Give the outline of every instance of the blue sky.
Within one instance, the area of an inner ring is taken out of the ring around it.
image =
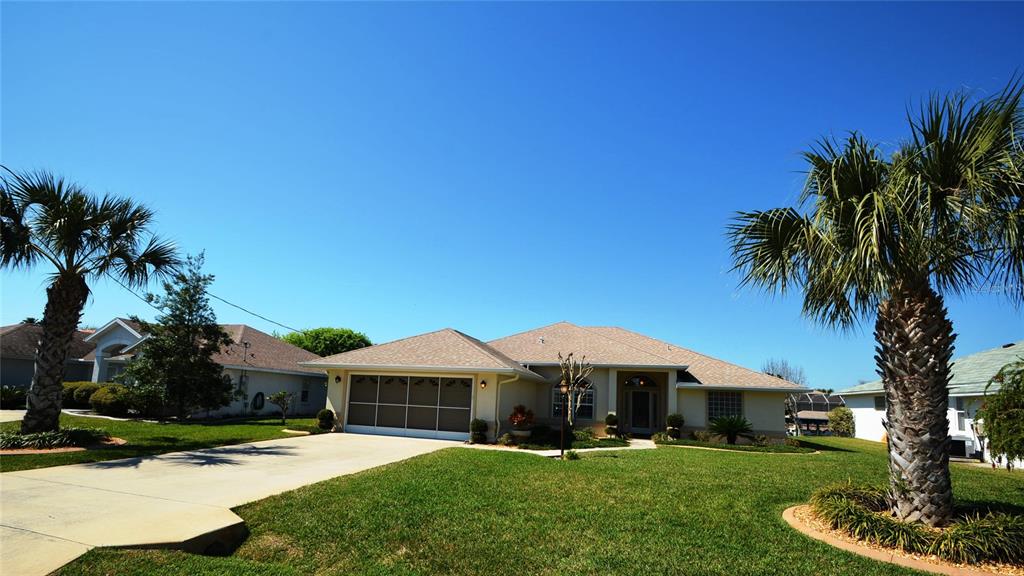
[[[840,334],[801,318],[797,297],[773,298],[737,286],[723,232],[732,213],[792,203],[802,184],[800,152],[821,136],[857,129],[889,146],[905,134],[905,108],[934,90],[965,88],[983,96],[1000,88],[1024,63],[1020,40],[1023,4],[654,4],[2,3],[2,163],[15,169],[49,168],[100,192],[129,195],[159,211],[158,230],[192,254],[205,249],[208,270],[217,276],[212,292],[292,327],[348,326],[383,341],[449,326],[486,340],[561,320],[629,328],[754,368],[773,356],[804,366],[815,386],[840,389],[874,377],[870,329]],[[963,354],[1024,338],[1024,314],[997,296],[980,292],[948,301]],[[4,325],[43,313],[46,268],[1,273],[0,319]],[[115,316],[153,312],[115,284],[96,282],[82,321],[95,326]],[[269,332],[277,327],[215,302],[220,321],[246,323]]]

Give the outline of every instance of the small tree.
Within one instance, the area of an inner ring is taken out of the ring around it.
[[[845,437],[852,437],[855,433],[855,425],[854,416],[852,410],[844,406],[840,406],[832,410],[828,413],[829,429],[834,435]]]
[[[321,327],[294,332],[281,336],[281,339],[295,346],[324,357],[372,345],[370,339],[363,333],[344,328]]]
[[[149,336],[142,343],[139,355],[129,363],[121,379],[135,391],[129,397],[147,397],[152,404],[162,395],[165,404],[173,407],[179,418],[183,418],[196,409],[215,409],[228,404],[232,398],[232,386],[221,365],[213,360],[213,355],[233,342],[217,323],[215,315],[209,304],[206,289],[215,276],[203,274],[201,270],[204,259],[201,254],[195,257],[188,257],[185,269],[174,273],[173,282],[164,282],[165,297],[148,295],[148,299],[163,312],[154,324],[133,318]]]
[[[285,391],[280,391],[270,395],[267,399],[270,403],[275,405],[280,409],[282,424],[286,424],[286,420],[294,395],[293,393]]]
[[[566,417],[570,428],[575,428],[575,415],[586,393],[593,386],[589,378],[593,370],[592,366],[586,362],[586,356],[581,357],[578,361],[571,352],[564,359],[559,351],[558,356],[561,373],[560,382],[567,387],[567,404]]]
[[[1013,460],[1024,459],[1024,359],[1004,366],[992,380],[986,389],[997,383],[1001,386],[997,392],[986,396],[983,407],[979,411],[976,417],[983,420],[985,432],[989,439],[989,448],[992,456],[1000,455],[1006,458],[1007,469],[1012,469]]]

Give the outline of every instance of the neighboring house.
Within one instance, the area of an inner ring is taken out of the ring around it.
[[[31,385],[34,371],[35,354],[42,331],[41,325],[21,323],[0,328],[0,385],[27,388]],[[85,340],[91,334],[87,331],[75,331],[65,368],[65,381],[88,380],[92,370],[91,362],[81,360],[82,357],[90,353],[94,346]]]
[[[278,408],[266,401],[268,396],[279,391],[288,391],[294,394],[291,412],[296,415],[313,415],[326,405],[325,379],[323,370],[302,367],[299,363],[319,359],[317,355],[294,346],[280,339],[245,325],[221,325],[235,343],[214,356],[214,360],[221,364],[235,386],[237,397],[231,404],[218,410],[202,412],[196,415],[211,416],[274,414]],[[86,338],[87,342],[95,346],[94,352],[86,357],[91,363],[91,380],[95,382],[110,381],[120,374],[129,360],[140,351],[141,345],[147,336],[138,324],[124,318],[115,318]]]
[[[820,391],[812,391],[807,393],[795,394],[791,400],[795,400],[796,417],[802,433],[817,434],[829,432],[828,425],[829,418],[828,414],[831,410],[846,405],[841,395],[830,394]],[[787,420],[792,430],[796,429],[796,424],[789,417]]]
[[[980,352],[954,360],[951,367],[951,379],[948,385],[949,397],[948,417],[950,434],[952,438],[951,456],[978,457],[981,448],[972,426],[974,416],[983,403],[987,385],[1003,366],[1024,358],[1024,340]],[[884,441],[885,398],[882,381],[876,380],[838,392],[844,397],[846,404],[855,414],[855,437],[875,441]],[[988,395],[999,390],[998,384],[994,384],[987,391]],[[989,455],[986,449],[984,456],[989,461]]]
[[[780,437],[786,433],[784,401],[789,393],[808,391],[799,385],[706,356],[669,343],[616,327],[584,327],[562,322],[486,343],[449,328],[302,363],[306,367],[328,370],[328,407],[335,411],[342,429],[352,432],[458,439],[467,439],[471,418],[487,420],[491,439],[508,430],[507,418],[515,405],[522,404],[533,411],[538,422],[557,425],[561,419],[558,355],[572,353],[592,363],[591,386],[577,415],[580,425],[602,428],[607,413],[617,413],[621,430],[641,436],[664,429],[667,414],[682,413],[687,429],[704,429],[712,418],[736,414],[748,418],[756,432]]]

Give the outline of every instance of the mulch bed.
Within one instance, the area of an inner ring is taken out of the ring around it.
[[[97,450],[111,447],[120,446],[127,444],[126,440],[116,437],[112,437],[107,440],[101,442],[87,447],[63,447],[44,449],[35,449],[29,448],[0,450],[0,455],[18,455],[41,454],[51,454],[69,452],[77,452],[91,450]]]

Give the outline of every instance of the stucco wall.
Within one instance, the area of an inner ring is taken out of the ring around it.
[[[214,417],[244,415],[265,416],[276,416],[279,412],[278,408],[266,400],[271,394],[281,391],[287,391],[294,394],[293,402],[290,411],[291,416],[312,416],[326,405],[326,388],[322,377],[314,374],[306,375],[297,375],[247,370],[246,374],[248,378],[245,397],[231,402],[228,406],[216,410],[200,413],[204,416]],[[250,403],[257,393],[263,393],[265,400],[262,410],[254,411]],[[229,376],[236,387],[242,370],[233,368],[223,370]],[[307,402],[301,402],[301,394],[304,383],[308,383],[309,395]]]
[[[757,433],[780,436],[786,434],[785,413],[785,393],[769,392],[759,392],[752,391],[743,393],[743,399],[744,415],[751,424],[753,429]]]
[[[706,410],[706,396],[704,390],[683,389],[677,390],[678,406],[679,413],[683,415],[684,419],[684,427],[691,429],[703,429],[707,427]]]
[[[851,410],[854,416],[854,423],[855,427],[854,434],[856,438],[880,442],[884,436],[885,430],[882,423],[885,417],[885,410],[875,410],[874,400],[875,396],[869,395],[848,395],[843,397],[847,407]]]
[[[0,362],[0,385],[26,388],[30,387],[34,372],[34,359],[4,358]],[[66,363],[64,381],[85,381],[90,380],[92,372],[92,363],[73,360]]]

